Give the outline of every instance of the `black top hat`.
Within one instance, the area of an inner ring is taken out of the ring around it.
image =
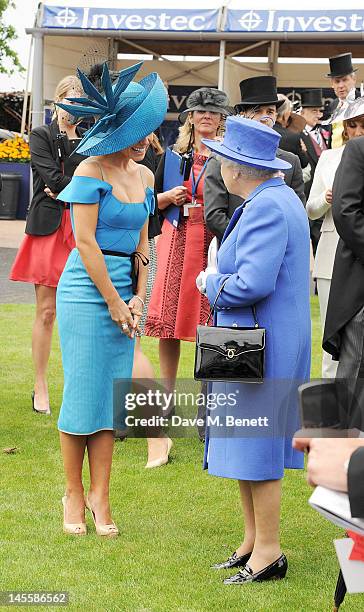
[[[323,107],[322,96],[322,89],[309,89],[301,92],[301,107],[306,108],[310,107],[321,108]]]
[[[352,53],[345,53],[329,58],[330,68],[330,72],[326,77],[337,77],[344,76],[356,71],[358,69],[354,69],[352,63]]]
[[[242,80],[239,84],[241,95],[241,102],[235,106],[236,110],[239,111],[241,107],[248,106],[260,106],[272,104],[279,108],[284,103],[284,99],[280,101],[277,96],[276,78],[273,76],[259,76]]]

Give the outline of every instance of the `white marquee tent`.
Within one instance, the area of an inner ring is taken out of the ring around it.
[[[350,50],[355,58],[364,58],[364,10],[325,11],[321,10],[256,10],[252,8],[235,10],[225,7],[206,9],[169,9],[167,1],[163,8],[133,8],[131,2],[128,7],[110,8],[88,6],[86,0],[84,6],[60,6],[40,4],[34,27],[27,30],[32,36],[33,59],[32,82],[32,127],[42,123],[44,119],[44,101],[52,98],[56,82],[89,59],[91,48],[102,59],[108,59],[114,70],[131,64],[132,54],[143,54],[147,59],[138,76],[156,70],[169,84],[189,86],[217,85],[226,90],[233,104],[238,100],[239,93],[237,84],[241,79],[260,74],[273,74],[277,76],[279,87],[323,87],[327,84],[324,77],[328,67],[314,62],[316,58],[323,58]]]

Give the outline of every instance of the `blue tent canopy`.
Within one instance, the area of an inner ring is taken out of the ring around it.
[[[217,32],[220,9],[204,10],[183,10],[162,8],[158,9],[106,8],[76,7],[49,6],[44,5],[43,10],[41,27],[46,28],[86,29],[99,30],[144,31],[165,31],[173,32],[177,31],[192,32],[204,31],[209,32]]]
[[[43,5],[39,26],[42,28],[76,30],[104,30],[128,32],[186,32],[195,33],[199,32],[222,33],[290,33],[305,34],[309,33],[324,34],[330,33],[335,34],[364,32],[364,10],[261,10],[251,9],[236,10],[223,7],[219,9],[182,9],[154,8],[148,9],[120,8],[55,6]]]

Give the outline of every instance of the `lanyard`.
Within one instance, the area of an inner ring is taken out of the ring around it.
[[[197,178],[197,180],[195,179],[194,170],[194,166],[192,166],[191,172],[192,192],[192,202],[196,201],[196,195],[199,183],[206,169],[209,159],[207,159],[202,168]]]

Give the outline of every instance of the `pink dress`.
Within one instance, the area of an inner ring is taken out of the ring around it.
[[[183,216],[183,206],[181,212],[178,228],[173,227],[166,219],[163,224],[162,233],[157,242],[157,273],[148,310],[148,316],[145,329],[146,336],[195,341],[197,324],[205,324],[209,311],[209,304],[207,298],[198,292],[195,281],[199,273],[206,268],[208,248],[213,236],[206,226],[204,218],[203,193],[203,175],[198,184],[196,195],[197,203],[201,205],[189,211],[189,217]],[[196,180],[208,157],[195,153],[193,170]],[[192,183],[191,178],[183,184],[188,188],[187,201],[191,203],[192,195]]]
[[[62,273],[71,250],[75,247],[75,241],[72,229],[69,209],[65,209],[62,214],[61,224],[55,232],[49,235],[43,236],[25,235],[20,246],[10,272],[9,280],[28,282],[33,284],[53,287],[57,287],[59,279]]]

